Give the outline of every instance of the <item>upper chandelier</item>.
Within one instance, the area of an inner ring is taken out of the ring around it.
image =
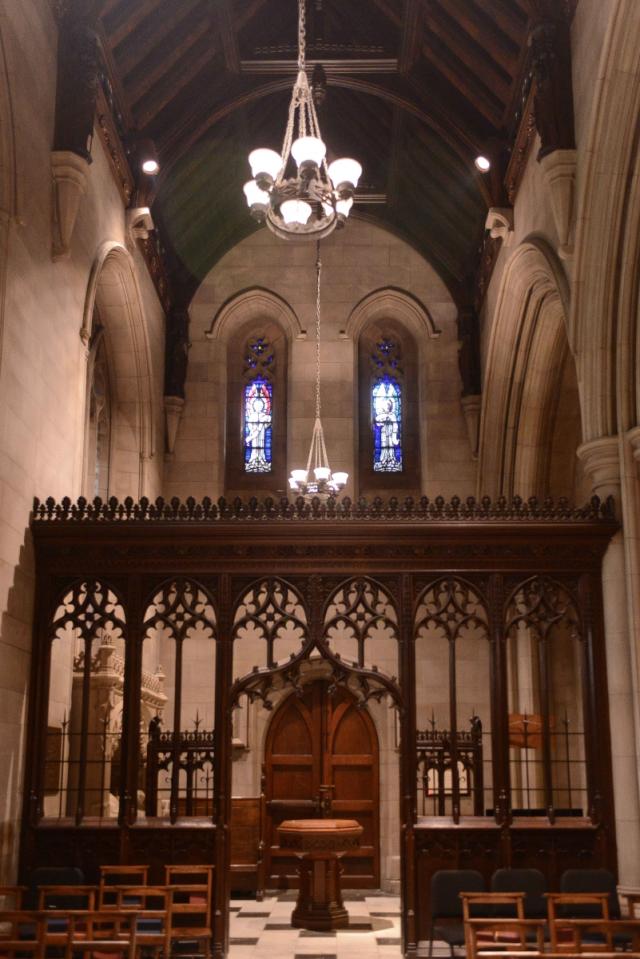
[[[363,169],[356,160],[348,158],[337,159],[327,166],[325,144],[322,140],[314,101],[306,72],[305,47],[306,40],[305,19],[305,0],[298,0],[298,71],[289,107],[287,125],[281,154],[266,148],[255,149],[248,157],[254,179],[244,184],[244,192],[253,217],[260,222],[265,221],[274,234],[286,239],[320,239],[344,224],[352,206],[354,192]],[[286,175],[291,155],[297,167],[297,175],[291,178]]]

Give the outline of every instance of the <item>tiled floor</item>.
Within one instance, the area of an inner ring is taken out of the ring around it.
[[[325,933],[293,929],[290,925],[290,918],[296,894],[288,893],[266,897],[262,902],[238,899],[231,902],[230,939],[230,959],[307,959],[393,959],[400,959],[400,901],[398,897],[365,891],[360,893],[344,894],[344,901],[350,916],[350,928]],[[449,955],[449,949],[442,943],[435,943],[434,957]]]

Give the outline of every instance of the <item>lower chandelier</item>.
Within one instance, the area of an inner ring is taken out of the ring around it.
[[[342,471],[332,472],[329,464],[321,418],[320,342],[321,306],[320,294],[321,288],[321,270],[320,245],[318,241],[317,248],[316,271],[316,371],[315,394],[315,418],[306,468],[292,470],[289,480],[290,490],[310,500],[316,497],[325,500],[341,491],[348,481],[348,473]]]

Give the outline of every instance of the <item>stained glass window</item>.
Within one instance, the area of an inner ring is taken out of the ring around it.
[[[257,376],[244,386],[244,438],[245,446],[244,463],[245,473],[269,473],[272,469],[272,411],[273,389],[272,385],[265,377]]]
[[[400,384],[395,378],[385,375],[375,381],[372,390],[372,417],[374,446],[373,455],[373,468],[375,472],[402,472],[403,466],[402,435],[402,392]]]

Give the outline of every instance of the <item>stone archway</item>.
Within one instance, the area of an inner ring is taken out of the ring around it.
[[[505,269],[489,343],[480,436],[479,492],[483,494],[532,496],[561,495],[582,495],[584,488],[580,467],[575,454],[581,442],[580,401],[574,361],[567,336],[568,288],[561,265],[548,245],[535,237],[518,247]],[[557,455],[561,458],[562,468],[552,466]]]
[[[91,348],[98,335],[103,335],[112,384],[113,417],[110,460],[112,477],[108,494],[122,498],[128,495],[138,497],[152,492],[150,464],[155,454],[156,438],[156,408],[148,329],[132,260],[126,248],[117,243],[107,243],[100,250],[94,263],[87,292],[80,336],[88,348],[88,361],[92,356]],[[86,449],[83,476],[87,473],[87,453]]]

